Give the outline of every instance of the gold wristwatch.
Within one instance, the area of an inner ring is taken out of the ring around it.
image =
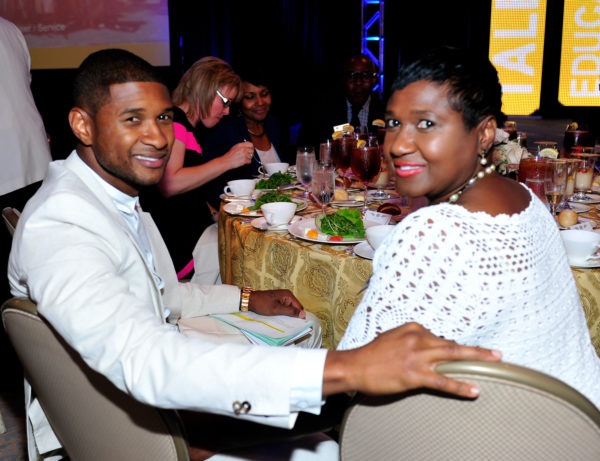
[[[251,293],[255,291],[253,288],[249,287],[243,287],[241,291],[240,305],[239,310],[242,312],[248,312],[249,308],[249,302]]]

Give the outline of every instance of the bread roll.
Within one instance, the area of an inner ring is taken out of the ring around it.
[[[559,224],[563,227],[569,227],[575,224],[577,224],[578,220],[578,216],[576,212],[570,209],[566,209],[561,211],[558,215],[558,220]]]

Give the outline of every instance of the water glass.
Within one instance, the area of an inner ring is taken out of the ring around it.
[[[556,215],[560,205],[563,201],[566,189],[568,177],[569,162],[563,159],[548,159],[546,162],[546,169],[544,183],[544,187],[545,195],[549,205],[549,209],[552,215]]]
[[[298,148],[296,158],[296,175],[299,181],[301,182],[305,189],[303,196],[305,198],[309,197],[309,185],[311,184],[312,178],[316,165],[316,160],[314,148],[310,146]]]
[[[332,150],[332,143],[329,139],[325,141],[327,142],[320,143],[319,148],[319,164],[328,167],[332,165],[332,160],[331,156]]]
[[[315,200],[321,207],[322,213],[325,213],[325,207],[332,201],[335,191],[335,183],[336,173],[334,169],[324,165],[318,165],[314,171],[312,181],[312,194]]]

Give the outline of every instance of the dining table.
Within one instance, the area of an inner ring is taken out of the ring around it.
[[[247,216],[224,211],[225,201],[221,207],[218,220],[218,237],[220,270],[222,282],[242,287],[250,286],[256,289],[290,289],[302,303],[307,310],[316,315],[321,323],[323,334],[323,347],[334,349],[340,340],[354,311],[361,299],[372,272],[372,260],[358,255],[354,251],[358,244],[332,243],[309,240],[290,233],[285,230],[265,230],[256,225],[256,216]],[[600,356],[600,264],[590,268],[572,267],[572,273],[577,286],[594,346]],[[600,205],[593,204],[585,207],[585,211],[578,213],[581,222],[589,222],[594,228],[600,228]],[[299,219],[310,219],[320,212],[320,208],[309,200],[307,208],[297,213]],[[401,218],[423,203],[402,203],[396,198],[388,201],[399,203],[402,210]],[[377,209],[378,203],[374,202],[369,205],[371,209]]]

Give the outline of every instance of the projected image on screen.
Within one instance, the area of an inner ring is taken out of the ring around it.
[[[0,15],[14,22],[24,34],[31,51],[33,68],[60,68],[77,67],[83,58],[96,49],[114,46],[130,49],[156,65],[169,65],[169,37],[167,0],[5,0],[0,3]]]

